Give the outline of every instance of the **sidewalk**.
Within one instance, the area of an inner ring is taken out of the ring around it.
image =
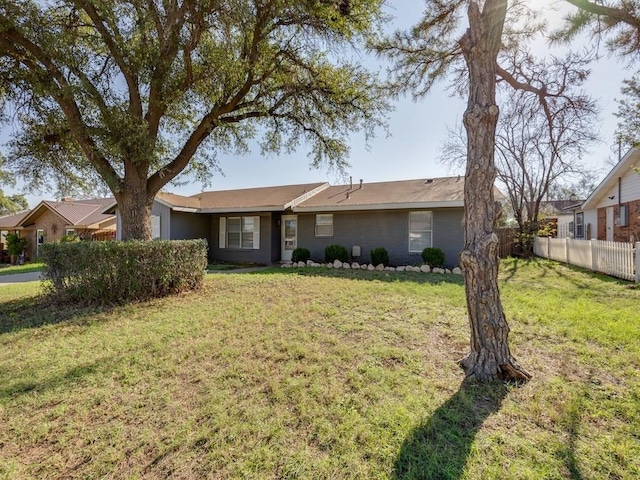
[[[40,276],[41,272],[38,271],[34,272],[20,273],[4,275],[0,275],[0,284],[11,284],[27,282],[36,281],[40,280]]]

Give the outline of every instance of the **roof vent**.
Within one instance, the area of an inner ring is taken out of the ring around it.
[[[360,184],[359,188],[362,189],[363,187],[363,179],[360,179]]]
[[[433,179],[429,178],[431,179],[426,179],[425,184],[428,184],[433,183]]]
[[[62,197],[61,200],[61,202],[73,202],[76,200],[72,197]]]

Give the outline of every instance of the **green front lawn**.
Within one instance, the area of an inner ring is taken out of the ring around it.
[[[0,264],[0,276],[13,274],[20,273],[26,273],[30,272],[41,271],[44,267],[44,263],[27,263],[23,265],[16,265]]]
[[[526,386],[461,386],[462,374],[454,362],[464,355],[469,337],[461,277],[424,274],[277,269],[265,272],[208,276],[201,292],[139,304],[94,310],[76,307],[56,308],[43,303],[38,282],[0,287],[0,478],[323,478],[544,479],[640,479],[640,291],[626,284],[546,261],[529,262],[505,261],[501,276],[501,291],[512,330],[511,347],[519,362],[535,375]]]

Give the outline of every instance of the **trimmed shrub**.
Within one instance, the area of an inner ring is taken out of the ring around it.
[[[292,253],[292,262],[301,262],[299,261],[306,262],[310,259],[310,252],[308,249],[299,247],[295,249]]]
[[[443,251],[438,248],[428,247],[423,250],[422,256],[424,263],[432,267],[438,267],[443,268],[445,263],[445,255]]]
[[[388,253],[384,247],[378,247],[371,250],[370,255],[371,263],[375,266],[382,264],[385,266],[389,266],[389,258]]]
[[[140,241],[110,241],[88,242],[46,243],[41,246],[41,256],[45,264],[42,277],[48,284],[46,288],[57,301],[66,302],[114,303],[153,298],[199,288],[204,278],[204,269],[207,264],[207,244],[205,240],[185,240],[177,241],[155,240],[146,242]]]
[[[330,245],[325,248],[325,263],[333,263],[336,259],[342,262],[348,262],[349,257],[348,252],[346,248],[340,245]]]

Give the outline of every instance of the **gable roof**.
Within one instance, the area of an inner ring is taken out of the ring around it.
[[[204,213],[234,213],[258,211],[279,211],[291,208],[328,188],[329,184],[324,182],[316,183],[253,188],[234,190],[204,192],[188,198],[197,200],[200,205],[199,212]]]
[[[390,209],[419,208],[464,207],[464,178],[459,176],[428,179],[419,179],[396,181],[334,186],[328,188],[298,205],[293,209],[298,212],[312,212],[342,210],[367,210]],[[500,200],[505,198],[498,189],[494,188],[495,199]]]
[[[52,211],[63,219],[70,226],[89,228],[98,226],[100,224],[114,219],[115,215],[102,213],[114,205],[115,201],[113,198],[104,198],[100,199],[76,200],[51,201],[47,200],[41,201],[36,207],[26,212],[23,216],[15,225],[17,227],[23,227],[27,226],[44,211],[48,210]]]
[[[640,148],[631,148],[625,155],[613,168],[601,183],[596,188],[582,205],[581,209],[584,210],[595,208],[607,191],[615,186],[618,178],[623,176],[631,171],[634,166],[640,166]]]

